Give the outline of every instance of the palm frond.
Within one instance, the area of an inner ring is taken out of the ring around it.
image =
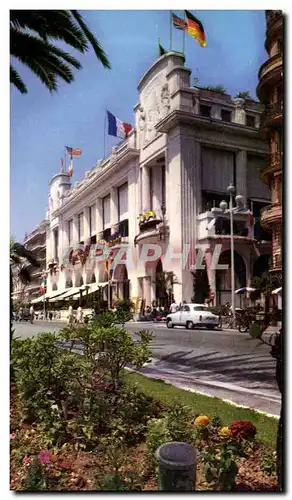
[[[11,64],[10,67],[10,83],[12,84],[23,94],[28,93],[27,88],[24,83],[20,77],[20,76],[13,66]]]
[[[15,242],[10,252],[11,257],[12,255],[25,259],[34,267],[40,267],[40,263],[37,260],[32,252],[28,250],[22,244]]]
[[[10,12],[10,17],[11,25],[17,28],[29,29],[37,33],[44,41],[48,41],[49,38],[62,40],[66,43],[80,52],[83,53],[88,49],[88,42],[81,29],[72,22],[70,11],[62,10],[29,10],[25,11],[14,10]]]
[[[21,261],[20,257],[16,256],[18,255],[12,254],[10,252],[10,257],[11,263],[16,265],[20,265],[22,261]]]
[[[23,284],[27,284],[31,282],[31,278],[30,273],[26,266],[23,266],[19,271],[19,272],[18,276],[21,283]]]
[[[83,19],[79,12],[76,10],[71,10],[72,15],[74,18],[78,23],[81,29],[93,48],[96,55],[98,59],[103,65],[105,67],[109,69],[111,68],[110,62],[109,61],[107,57],[100,44],[93,34],[89,29]]]

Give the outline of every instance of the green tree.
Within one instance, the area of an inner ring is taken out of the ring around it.
[[[241,91],[236,94],[236,98],[248,99],[252,100],[252,99],[251,95],[249,91]]]
[[[81,69],[81,64],[77,59],[51,42],[64,42],[70,47],[82,53],[88,51],[91,45],[98,59],[106,69],[111,67],[107,57],[100,44],[88,27],[79,12],[75,10],[10,10],[10,55],[28,67],[43,83],[51,92],[58,90],[57,77],[70,84],[74,78],[71,68]],[[10,82],[22,93],[27,93],[27,87],[13,65],[10,65]]]
[[[226,90],[224,86],[221,84],[215,86],[209,85],[204,87],[200,87],[207,90],[208,90],[217,92],[222,94],[226,94]]]
[[[254,300],[259,299],[262,293],[265,298],[265,313],[267,314],[269,311],[270,299],[272,295],[273,290],[282,286],[282,278],[281,274],[272,274],[267,271],[260,276],[261,277],[256,276],[252,278],[251,286],[257,290],[251,294],[251,299]]]
[[[29,265],[31,265],[34,267],[40,267],[39,263],[36,259],[33,253],[25,248],[25,246],[21,244],[14,241],[13,238],[10,238],[10,316],[12,320],[13,305],[12,301],[13,287],[13,276],[23,284],[28,284],[31,280]],[[11,330],[12,333],[12,327]]]

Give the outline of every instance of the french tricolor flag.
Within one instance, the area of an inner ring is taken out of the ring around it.
[[[108,122],[108,134],[117,137],[124,139],[128,137],[128,135],[132,129],[133,128],[130,124],[123,122],[107,110]]]

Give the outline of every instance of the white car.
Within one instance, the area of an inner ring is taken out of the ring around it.
[[[219,317],[210,312],[208,306],[203,304],[199,304],[189,303],[190,304],[185,304],[178,309],[175,313],[171,313],[167,315],[166,323],[168,328],[172,328],[175,326],[184,326],[189,329],[192,329],[196,326],[202,326],[210,328],[208,329],[213,329],[219,325]]]

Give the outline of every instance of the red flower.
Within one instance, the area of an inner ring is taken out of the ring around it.
[[[59,466],[63,469],[68,470],[72,469],[71,468],[70,464],[67,462],[62,460],[62,461],[59,462]]]
[[[231,424],[230,429],[231,433],[234,438],[241,439],[245,439],[249,440],[254,438],[257,432],[256,428],[252,422],[248,421],[236,421]]]
[[[42,450],[39,455],[39,459],[41,463],[47,463],[51,462],[51,460],[52,456],[50,451],[46,450]]]

